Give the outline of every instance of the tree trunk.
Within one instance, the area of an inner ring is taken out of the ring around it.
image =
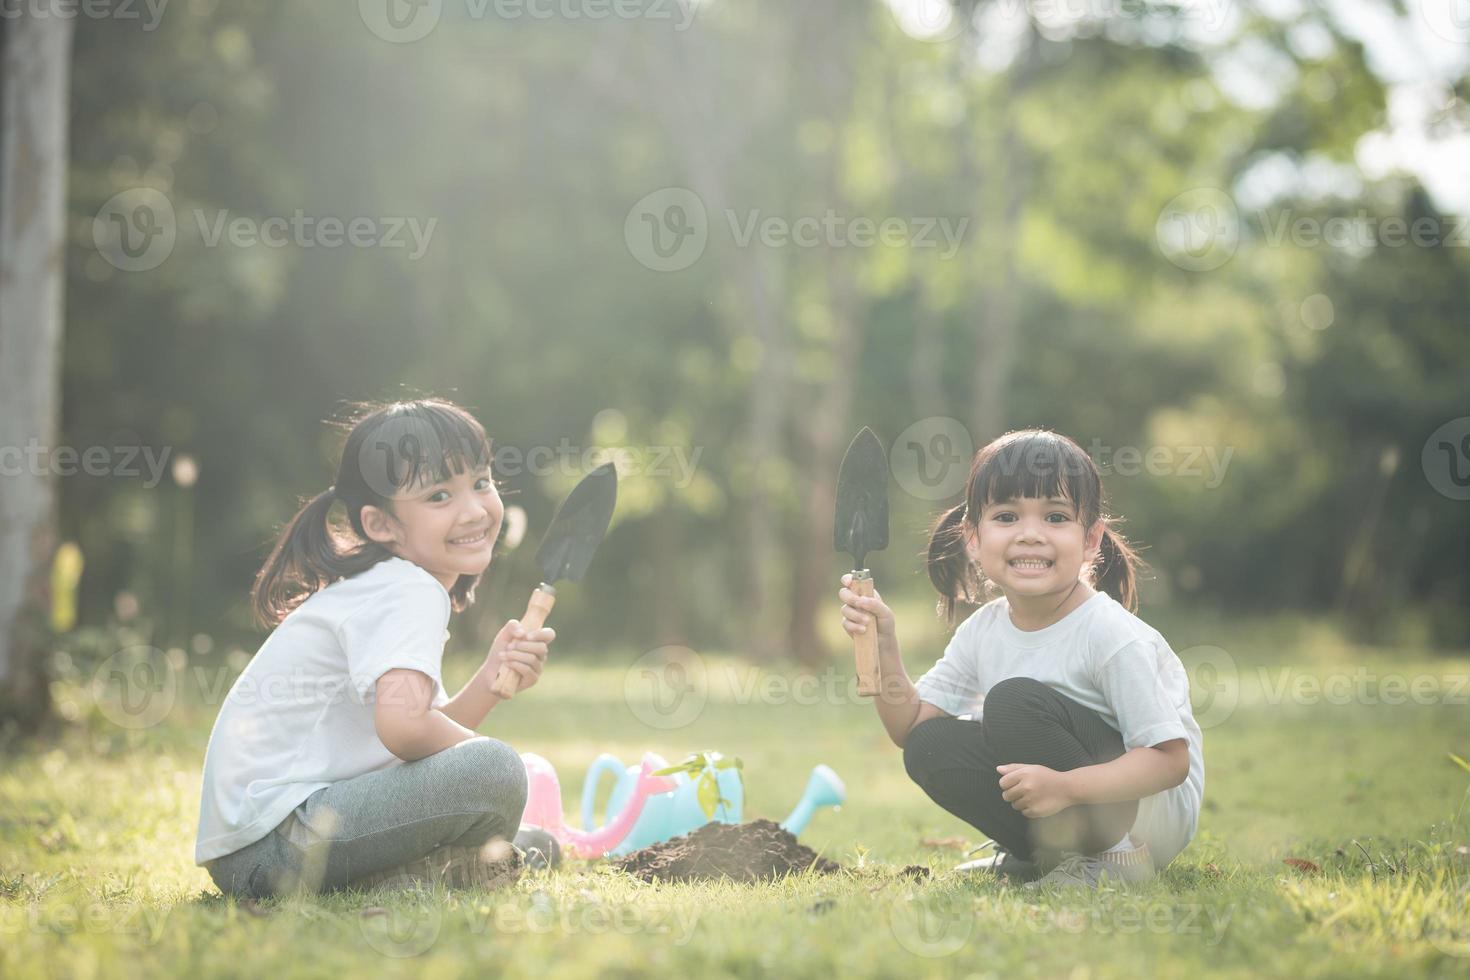
[[[806,487],[800,548],[796,554],[789,647],[799,661],[810,667],[821,666],[831,656],[818,627],[818,615],[833,608],[824,600],[834,598],[840,574],[840,558],[833,552],[832,535],[837,475],[841,454],[848,444],[850,422],[858,381],[859,361],[864,338],[858,322],[857,298],[852,263],[837,250],[828,250],[826,266],[828,308],[833,321],[833,343],[828,355],[833,369],[803,430],[806,443],[802,480]]]
[[[1015,113],[1007,107],[1000,135],[1003,182],[998,190],[1004,195],[999,224],[1000,255],[990,257],[998,266],[998,282],[992,275],[984,288],[976,338],[974,385],[972,391],[971,426],[977,448],[1003,433],[1005,422],[1005,386],[1011,372],[1015,342],[1019,324],[1019,271],[1015,243],[1021,240],[1021,211],[1026,195],[1028,161]],[[1008,106],[1020,100],[1039,70],[1038,37],[1034,23],[1028,19],[1017,58],[1008,75],[1001,105]]]
[[[783,313],[786,303],[785,279],[757,249],[743,247],[733,258],[732,280],[740,286],[726,325],[734,339],[753,334],[761,349],[747,403],[745,451],[750,463],[750,482],[744,502],[745,563],[743,597],[749,629],[740,644],[752,658],[767,659],[777,655],[786,636],[786,602],[779,601],[780,517],[766,468],[785,454],[783,431],[788,414],[789,354]],[[647,91],[678,92],[680,96],[652,101],[665,125],[671,145],[687,173],[687,183],[706,207],[708,221],[733,206],[736,197],[730,162],[741,160],[761,113],[753,113],[750,119],[734,117],[722,109],[708,89],[717,85],[717,51],[697,31],[671,36],[647,63],[654,80],[650,89],[626,91],[626,82],[604,73],[598,80],[640,107],[647,108]]]
[[[67,168],[67,89],[73,19],[54,16],[35,17],[25,13],[0,23],[0,226],[0,449],[10,457],[0,477],[0,731],[36,732],[51,718],[46,671],[46,612],[49,596],[48,574],[53,550],[54,495],[46,464],[50,451],[33,459],[26,447],[53,447],[59,418],[60,352],[64,274],[65,185]]]

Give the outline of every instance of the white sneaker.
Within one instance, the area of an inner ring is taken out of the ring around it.
[[[992,874],[998,877],[1005,875],[1015,880],[1025,882],[1033,880],[1040,876],[1040,870],[1037,864],[996,848],[995,853],[989,856],[962,863],[954,867],[953,871],[965,874]]]
[[[1038,889],[1045,886],[1098,888],[1104,881],[1120,883],[1138,883],[1154,878],[1156,871],[1147,843],[1137,845],[1128,851],[1093,855],[1065,851],[1059,864],[1044,877],[1023,886],[1028,889]]]

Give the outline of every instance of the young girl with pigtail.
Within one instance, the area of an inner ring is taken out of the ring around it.
[[[1105,513],[1100,475],[1094,462],[1072,439],[1047,430],[1010,432],[979,450],[972,464],[964,500],[938,520],[929,546],[928,572],[952,625],[957,602],[975,604],[986,593],[1000,593],[959,624],[942,658],[915,683],[908,678],[900,655],[895,616],[879,595],[858,596],[845,575],[840,593],[844,628],[851,636],[875,629],[884,687],[875,707],[892,741],[902,749],[907,774],[940,806],[990,836],[995,854],[960,866],[963,870],[1010,875],[1028,885],[1097,886],[1102,880],[1145,881],[1182,851],[1196,832],[1203,791],[1202,736],[1191,710],[1186,671],[1163,637],[1134,614],[1136,555]]]
[[[491,473],[491,448],[482,426],[469,412],[445,400],[425,399],[379,406],[361,405],[351,421],[335,484],[305,504],[280,534],[256,581],[251,599],[259,622],[273,631],[226,695],[207,746],[195,857],[225,894],[256,899],[297,889],[313,892],[415,880],[487,887],[515,880],[521,868],[523,839],[512,845],[526,801],[527,774],[516,750],[475,730],[500,700],[490,687],[503,665],[517,672],[521,692],[537,682],[555,632],[547,627],[530,634],[512,619],[497,633],[479,670],[453,698],[443,688],[440,671],[450,614],[467,608],[492,555],[505,512]],[[338,503],[345,510],[346,526],[331,519]]]

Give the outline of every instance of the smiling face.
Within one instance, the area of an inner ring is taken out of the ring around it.
[[[461,575],[479,575],[488,567],[504,515],[504,507],[487,466],[449,474],[437,483],[431,475],[394,495],[391,514],[369,504],[362,509],[362,524],[371,539],[386,546],[397,556],[409,560],[430,572],[449,590]]]
[[[1083,569],[1097,554],[1103,531],[1101,520],[1086,530],[1072,501],[1059,497],[1042,498],[1024,497],[989,503],[982,510],[977,529],[967,543],[971,559],[978,561],[986,578],[1000,587],[1013,600],[1065,596],[1077,583]]]

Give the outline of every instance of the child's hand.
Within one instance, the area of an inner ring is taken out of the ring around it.
[[[1074,804],[1068,791],[1065,774],[1041,765],[1019,764],[998,765],[997,769],[1002,775],[999,780],[1003,798],[1026,817],[1035,819],[1050,816]]]
[[[842,587],[837,595],[842,603],[843,628],[851,636],[856,636],[874,628],[877,632],[877,645],[880,658],[887,659],[898,656],[895,616],[876,591],[873,596],[860,596],[850,588],[852,577],[850,573],[842,576]]]
[[[512,619],[505,624],[493,640],[485,664],[486,673],[492,681],[498,675],[502,665],[510,667],[518,676],[518,690],[523,691],[536,683],[542,672],[549,650],[549,645],[556,638],[553,628],[545,627],[533,632],[528,631],[516,620]]]

